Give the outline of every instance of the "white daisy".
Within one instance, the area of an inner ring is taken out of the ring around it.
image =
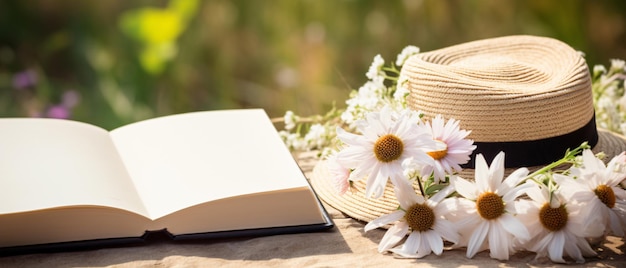
[[[470,155],[476,147],[471,139],[465,139],[471,131],[461,130],[459,126],[459,121],[450,118],[446,123],[441,115],[438,115],[431,120],[430,124],[427,123],[426,126],[438,146],[437,150],[426,152],[435,160],[434,165],[426,167],[422,169],[422,176],[429,176],[433,174],[436,183],[445,178],[446,174],[450,175],[454,172],[460,172],[462,169],[460,165],[467,163],[470,159]]]
[[[414,116],[414,113],[405,112],[394,116],[390,107],[386,106],[378,112],[370,112],[364,121],[357,122],[356,127],[361,135],[350,133],[337,127],[337,137],[348,146],[337,154],[337,161],[343,166],[352,169],[351,180],[359,180],[367,177],[366,188],[366,196],[377,198],[381,196],[389,178],[394,185],[399,180],[405,180],[401,164],[406,159],[411,157],[420,162],[429,163],[433,160],[426,154],[422,148],[431,148],[435,145],[428,133],[422,127],[418,126],[419,117]]]
[[[576,200],[581,203],[585,204],[585,213],[588,215],[586,225],[592,225],[597,219],[603,228],[617,236],[624,237],[626,226],[626,218],[622,216],[626,209],[626,191],[620,186],[620,182],[626,177],[626,171],[624,167],[626,158],[625,154],[623,153],[615,157],[605,166],[603,162],[595,156],[591,150],[584,150],[582,156],[582,167],[571,167],[572,176],[576,177],[576,179],[563,176],[555,177],[560,187],[564,189],[568,199]]]
[[[595,251],[591,248],[585,237],[599,235],[596,228],[584,228],[583,224],[584,220],[584,216],[580,212],[581,207],[577,204],[568,201],[561,193],[562,189],[557,189],[551,196],[547,187],[531,182],[527,182],[530,186],[526,192],[530,200],[519,200],[516,204],[518,216],[525,224],[531,235],[532,239],[524,244],[525,249],[537,253],[537,258],[548,256],[552,262],[565,263],[563,256],[569,256],[578,263],[582,263],[585,261],[584,256],[589,257],[596,255]],[[558,173],[553,176],[560,176]]]
[[[457,243],[460,237],[454,224],[445,219],[445,215],[455,208],[444,198],[455,191],[450,185],[428,199],[416,194],[411,184],[405,183],[404,186],[395,187],[396,195],[400,204],[401,210],[390,213],[372,221],[366,225],[364,229],[366,232],[391,223],[396,222],[393,226],[388,229],[381,241],[378,248],[379,252],[391,251],[403,257],[412,258],[421,258],[433,252],[438,256],[443,252],[444,240],[455,243]],[[392,248],[396,245],[408,234],[410,234],[402,246]]]
[[[494,159],[489,168],[482,154],[476,155],[475,176],[475,184],[457,176],[451,176],[451,183],[461,196],[458,200],[461,212],[467,213],[457,223],[465,239],[460,245],[467,245],[466,257],[471,258],[478,252],[489,247],[491,257],[500,260],[508,260],[510,254],[514,252],[512,238],[518,238],[523,241],[529,240],[530,236],[525,226],[515,217],[516,211],[514,204],[515,199],[521,195],[529,187],[525,184],[517,185],[528,175],[528,169],[522,168],[515,171],[503,181],[504,171],[504,153],[500,152]]]

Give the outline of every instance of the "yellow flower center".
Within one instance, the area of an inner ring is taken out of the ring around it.
[[[594,191],[597,196],[607,207],[612,208],[614,207],[616,200],[614,192],[610,186],[604,185],[599,185]]]
[[[444,142],[439,140],[435,140],[437,149],[433,151],[427,152],[427,154],[433,158],[435,160],[439,160],[444,158],[447,154],[447,144]]]
[[[567,211],[563,205],[556,208],[552,208],[549,203],[545,203],[539,212],[539,219],[542,225],[547,229],[551,231],[558,231],[565,227],[567,223],[568,219],[568,215]]]
[[[504,213],[505,206],[503,201],[501,197],[496,194],[492,192],[485,192],[479,196],[476,202],[477,209],[481,217],[489,220],[497,218]]]
[[[388,134],[378,138],[374,145],[374,152],[378,160],[382,162],[390,162],[399,158],[403,154],[404,145],[401,139],[392,134]]]
[[[406,212],[404,217],[411,229],[415,231],[420,231],[420,232],[429,230],[434,224],[435,220],[435,214],[431,208],[424,204],[415,204],[409,208]]]

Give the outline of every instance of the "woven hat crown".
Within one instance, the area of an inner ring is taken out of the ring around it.
[[[563,143],[560,147],[553,150],[560,155],[545,157],[552,160],[556,159],[568,148],[573,148],[585,141],[596,143],[597,134],[587,133],[569,141],[557,140],[553,142],[547,139],[585,130],[595,132],[593,102],[591,87],[591,79],[587,65],[581,54],[566,44],[551,38],[531,36],[509,36],[475,41],[415,55],[407,60],[402,69],[402,74],[408,78],[408,87],[410,91],[408,101],[410,108],[424,112],[427,118],[440,114],[445,117],[460,120],[462,128],[472,131],[468,138],[473,139],[478,146],[477,153],[481,153],[481,143],[497,144],[518,143],[522,149],[528,147],[520,142],[545,140],[545,143]],[[522,158],[533,160],[532,152],[515,152]],[[520,163],[518,166],[544,163]],[[543,156],[545,152],[537,152]],[[538,148],[543,148],[540,142]]]

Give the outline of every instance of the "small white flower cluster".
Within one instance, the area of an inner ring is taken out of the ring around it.
[[[376,55],[366,74],[368,81],[357,90],[351,91],[349,97],[346,101],[346,108],[342,110],[333,109],[324,116],[317,115],[306,117],[296,115],[291,111],[287,111],[283,118],[285,129],[280,132],[281,136],[286,144],[291,150],[300,151],[321,150],[321,156],[328,156],[340,144],[336,138],[336,127],[341,126],[351,130],[356,129],[356,122],[365,118],[365,114],[374,111],[379,111],[382,107],[387,106],[397,111],[404,110],[406,106],[406,97],[409,93],[405,77],[400,76],[400,68],[410,56],[419,53],[419,48],[407,45],[397,57],[395,65],[385,66],[385,61],[381,55]]]
[[[338,141],[336,138],[336,127],[343,124],[340,120],[341,111],[334,108],[324,115],[316,115],[308,117],[302,117],[297,115],[291,111],[287,111],[282,119],[285,129],[278,132],[284,142],[291,151],[299,152],[310,151],[320,151],[319,157],[326,157],[332,153],[338,145]]]
[[[623,60],[613,59],[608,70],[602,65],[596,65],[593,69],[593,82],[592,86],[594,97],[594,102],[596,113],[596,120],[599,127],[622,134],[626,134],[626,96],[625,92],[626,68],[626,62]]]
[[[350,98],[346,101],[347,107],[340,118],[353,129],[356,121],[363,118],[366,113],[379,110],[384,106],[391,106],[394,110],[406,109],[406,97],[410,93],[407,87],[406,78],[400,75],[400,69],[409,57],[420,52],[419,48],[412,46],[407,46],[398,55],[394,65],[385,68],[385,62],[381,55],[376,55],[365,76],[370,79],[361,87],[356,91],[351,91]],[[388,86],[384,85],[387,80],[390,85]]]

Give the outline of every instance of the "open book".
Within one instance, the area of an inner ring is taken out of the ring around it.
[[[45,244],[61,245],[77,241],[106,242],[112,239],[139,238],[147,233],[164,230],[174,238],[273,234],[331,229],[332,223],[299,167],[282,141],[266,113],[260,109],[244,109],[198,112],[161,117],[127,125],[109,132],[93,125],[67,120],[26,118],[0,120],[0,248],[5,250]]]

